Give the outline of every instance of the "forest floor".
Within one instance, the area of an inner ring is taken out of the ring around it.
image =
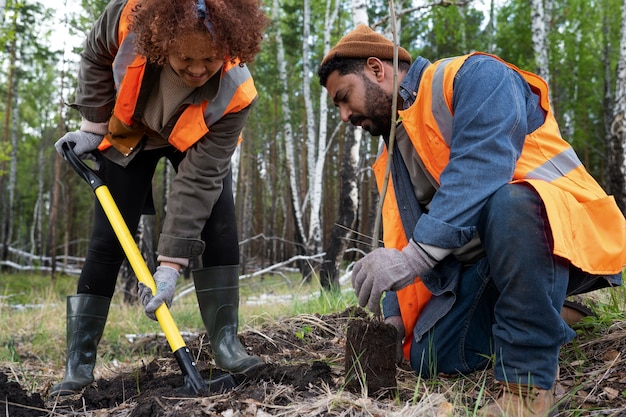
[[[354,358],[346,341],[350,324],[359,321],[370,327],[383,324],[369,318],[362,309],[352,309],[324,316],[300,315],[265,324],[258,329],[248,329],[240,333],[241,341],[267,363],[247,379],[237,378],[235,387],[221,392],[202,392],[190,398],[178,394],[176,389],[184,384],[181,372],[164,338],[154,337],[136,341],[137,345],[156,344],[157,358],[148,363],[139,360],[105,376],[106,372],[100,372],[94,383],[75,398],[47,399],[47,392],[56,381],[42,381],[31,391],[16,381],[17,371],[6,364],[0,364],[0,415],[10,417],[68,416],[117,417],[228,416],[248,417],[283,416],[472,416],[476,409],[496,395],[490,369],[465,376],[440,375],[436,380],[420,380],[406,363],[393,364],[392,379],[385,388],[372,386],[377,372],[384,372],[386,364],[366,363],[362,357]],[[560,402],[558,416],[626,416],[626,321],[614,321],[604,326],[581,326],[577,328],[578,337],[561,349],[560,378],[555,388]],[[185,342],[198,362],[198,368],[205,379],[210,377],[210,347],[200,335]],[[19,372],[33,375],[33,379],[49,373],[48,365],[20,350],[20,345],[14,347],[22,359]],[[345,375],[359,366],[357,373],[366,377],[347,380]]]

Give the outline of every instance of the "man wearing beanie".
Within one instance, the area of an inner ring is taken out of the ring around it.
[[[388,158],[392,158],[390,181],[383,203],[383,248],[375,249],[356,263],[351,279],[359,304],[378,314],[382,300],[383,317],[398,329],[404,356],[422,377],[434,377],[439,373],[468,373],[492,365],[502,394],[479,411],[481,416],[549,416],[558,412],[554,392],[560,346],[576,336],[564,308],[567,296],[621,284],[621,274],[626,262],[626,221],[614,201],[587,172],[572,148],[562,139],[549,101],[548,86],[539,76],[521,70],[495,56],[477,53],[430,62],[421,56],[413,61],[407,50],[398,46],[398,90],[394,91],[394,43],[362,24],[338,41],[323,60],[317,74],[343,119],[385,140],[373,169],[381,190]],[[399,113],[392,116],[392,95],[397,94]],[[394,138],[389,138],[393,121],[397,121]]]

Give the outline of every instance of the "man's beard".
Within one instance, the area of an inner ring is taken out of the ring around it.
[[[392,97],[376,84],[367,78],[363,77],[364,81],[366,102],[365,107],[366,115],[363,115],[370,121],[371,125],[368,130],[372,136],[388,136],[391,129],[391,119]]]

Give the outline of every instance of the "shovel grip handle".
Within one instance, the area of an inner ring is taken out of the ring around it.
[[[105,184],[92,169],[84,163],[74,151],[73,148],[75,144],[68,142],[64,142],[61,147],[63,152],[64,158],[69,162],[72,167],[91,187],[94,190]]]

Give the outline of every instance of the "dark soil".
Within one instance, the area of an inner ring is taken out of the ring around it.
[[[379,341],[386,331],[393,339],[395,330],[371,320],[362,309],[351,309],[341,313],[326,316],[308,315],[298,316],[267,324],[258,329],[242,332],[241,341],[253,352],[263,358],[266,364],[247,378],[235,377],[236,387],[220,392],[202,392],[190,398],[177,391],[184,383],[180,370],[164,339],[153,340],[162,356],[146,364],[139,356],[137,365],[108,379],[100,378],[75,398],[47,399],[47,391],[56,381],[47,381],[40,392],[30,393],[16,382],[12,370],[0,368],[0,415],[9,417],[72,416],[159,417],[182,416],[329,416],[394,415],[401,416],[443,415],[467,416],[494,392],[489,371],[463,377],[442,375],[435,381],[420,381],[404,362],[393,366],[393,372],[370,387],[371,376],[389,369],[389,358],[394,361],[394,346],[373,346],[369,341]],[[556,394],[561,400],[559,416],[626,416],[626,322],[614,322],[603,329],[578,328],[579,338],[563,348],[561,358],[561,372]],[[211,368],[211,348],[200,337],[186,342],[198,364],[199,371],[206,380],[220,375],[220,371]],[[366,375],[367,391],[359,383],[350,389],[345,375],[358,359]],[[33,378],[42,371],[30,369]],[[360,355],[351,355],[350,351],[361,351]],[[376,363],[377,358],[384,358],[382,363]],[[389,389],[392,382],[396,388]]]
[[[362,391],[362,385],[364,379],[369,393],[376,395],[392,394],[397,387],[396,380],[396,329],[392,326],[378,320],[359,319],[350,321],[347,327],[345,350],[345,362],[344,373],[346,377],[346,386],[351,392],[358,393]]]
[[[26,407],[33,407],[36,409],[42,409],[44,406],[44,402],[38,392],[30,395],[16,382],[9,382],[7,374],[0,373],[0,403],[6,411],[6,416],[19,417],[27,417],[46,416],[47,412],[32,410]]]

